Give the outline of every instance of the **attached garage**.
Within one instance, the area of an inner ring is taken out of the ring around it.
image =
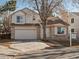
[[[38,39],[38,37],[40,37],[40,33],[39,33],[39,26],[34,26],[32,25],[32,26],[16,26],[14,27],[13,35],[12,35],[13,37],[12,37],[13,39],[17,39],[18,40],[18,39]],[[14,36],[13,36],[14,35]]]
[[[37,39],[37,30],[35,29],[26,29],[22,30],[20,29],[16,29],[15,32],[15,39]]]

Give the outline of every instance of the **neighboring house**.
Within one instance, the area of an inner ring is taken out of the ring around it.
[[[11,38],[14,39],[42,39],[43,37],[43,31],[42,33],[43,29],[42,31],[41,21],[39,16],[38,13],[34,12],[34,11],[27,8],[23,8],[25,9],[18,10],[11,13],[10,18],[9,17],[11,24],[10,22],[11,26]],[[59,18],[57,17],[49,17],[47,21],[47,26],[46,30],[47,38],[51,38],[64,37],[62,38],[67,37],[68,33],[68,25],[70,24],[68,24]]]
[[[68,28],[68,34],[70,37],[70,34],[73,39],[74,39],[78,38],[76,39],[79,39],[79,12],[66,12],[63,10],[62,12],[61,10],[60,16],[62,20],[63,18],[63,21],[67,22],[70,26]]]
[[[75,35],[78,40],[79,38],[79,12],[70,12],[69,15],[68,23],[70,24],[69,29],[69,33],[71,31],[72,34],[75,34],[74,37]]]

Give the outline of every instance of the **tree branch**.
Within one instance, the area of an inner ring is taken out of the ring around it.
[[[50,8],[53,2],[53,0],[52,0],[49,5],[49,9]]]
[[[54,6],[53,5],[52,10],[62,2],[63,0],[56,2]]]
[[[57,2],[56,2],[54,6],[52,8],[50,7],[48,12],[52,11],[52,10],[62,2],[62,0]]]
[[[37,0],[35,0],[36,8],[40,15],[40,12]]]

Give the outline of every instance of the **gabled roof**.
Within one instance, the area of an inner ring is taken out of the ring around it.
[[[25,8],[16,9],[16,10],[10,13],[10,15],[12,15],[16,13],[17,12],[21,11],[26,13],[25,9],[26,9],[34,13],[39,14],[35,11],[30,9],[25,7]]]
[[[70,25],[68,23],[63,21],[63,20],[58,17],[53,17],[51,18],[47,21],[48,26],[49,25],[54,24],[62,24],[68,26]]]

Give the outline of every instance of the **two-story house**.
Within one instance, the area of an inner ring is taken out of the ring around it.
[[[39,13],[37,13],[34,11],[27,8],[23,8],[25,9],[21,9],[16,11],[16,10],[13,12],[11,14],[9,20],[10,18],[11,30],[11,38],[14,39],[42,39],[43,37],[43,32],[41,31],[43,31],[40,18],[38,14]],[[56,39],[57,35],[59,38],[60,36],[63,37],[68,35],[68,24],[58,17],[49,17],[47,21],[46,33],[48,38],[54,38],[55,37]]]

